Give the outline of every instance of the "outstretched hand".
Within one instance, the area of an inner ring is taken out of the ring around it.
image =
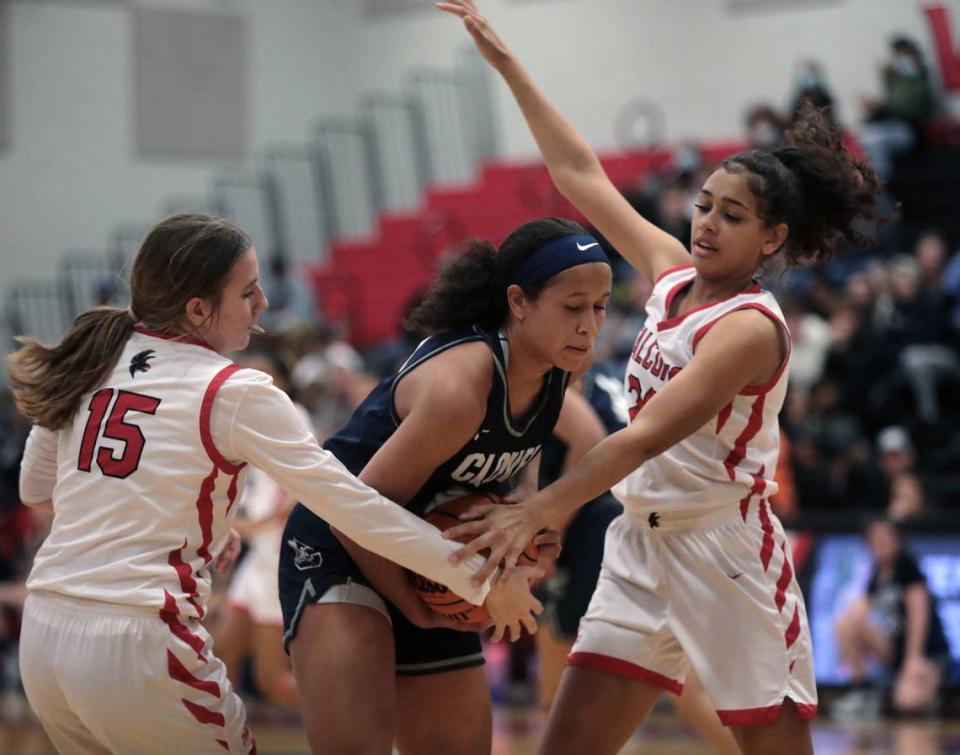
[[[475,585],[483,584],[502,563],[503,570],[494,584],[501,584],[507,581],[516,567],[517,560],[527,545],[543,529],[535,510],[523,503],[511,505],[483,504],[472,507],[460,516],[464,523],[449,528],[443,533],[443,537],[454,540],[472,538],[450,557],[454,564],[476,553],[489,549],[487,561],[472,580]]]
[[[451,0],[447,2],[435,2],[436,7],[443,11],[459,17],[463,20],[465,27],[470,34],[483,58],[495,68],[498,68],[510,58],[512,54],[490,25],[486,18],[480,14],[473,0]]]

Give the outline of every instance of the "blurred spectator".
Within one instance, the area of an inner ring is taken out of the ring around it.
[[[869,447],[857,418],[845,410],[841,403],[841,393],[837,384],[829,380],[822,380],[813,385],[806,400],[798,393],[792,394],[788,410],[792,424],[793,471],[795,487],[801,508],[876,508],[886,499],[878,498],[874,472],[869,463],[870,458]]]
[[[953,336],[949,324],[949,303],[943,290],[924,287],[921,266],[916,257],[908,255],[898,255],[887,264],[889,287],[880,316],[880,325],[889,348],[896,353],[909,345],[935,343],[942,344],[949,343]]]
[[[882,69],[883,98],[878,101],[864,100],[865,116],[861,131],[861,142],[880,177],[886,180],[892,176],[892,161],[895,156],[911,149],[917,144],[922,128],[934,115],[936,102],[929,74],[922,51],[914,41],[899,35],[892,40],[889,59]]]
[[[397,334],[391,339],[375,346],[366,355],[366,360],[372,372],[381,379],[393,374],[399,370],[404,362],[426,336],[408,324],[407,319],[409,314],[422,302],[425,291],[421,290],[414,293],[407,302],[399,325]]]
[[[791,356],[789,366],[790,389],[805,392],[820,379],[831,343],[831,325],[817,314],[807,311],[797,302],[791,299],[784,299],[782,307],[789,332],[791,336]]]
[[[764,103],[755,105],[748,110],[745,118],[746,136],[748,145],[750,149],[771,150],[783,146],[785,137],[786,124],[782,116],[770,105]]]
[[[679,240],[688,247],[690,242],[692,211],[694,199],[690,190],[681,180],[677,179],[666,183],[659,192],[656,201],[656,220],[659,227]]]
[[[949,650],[934,598],[927,587],[926,579],[916,560],[903,546],[899,531],[890,520],[877,520],[866,529],[866,540],[873,562],[873,570],[864,595],[852,603],[838,620],[836,630],[841,655],[851,670],[852,692],[837,702],[831,710],[837,716],[877,715],[882,697],[870,682],[871,663],[875,661],[893,677],[892,706],[897,712],[912,713],[929,712],[934,705],[944,670],[949,659]]]
[[[892,481],[897,475],[912,472],[914,467],[915,457],[913,445],[909,436],[905,429],[899,426],[890,426],[885,428],[878,434],[876,443],[880,468],[884,476],[888,481]]]
[[[866,430],[874,429],[872,418],[871,387],[889,366],[890,358],[881,339],[867,319],[865,312],[870,313],[867,295],[863,293],[860,305],[848,302],[836,306],[830,318],[830,345],[824,359],[823,378],[836,384],[840,392],[839,406],[845,411],[857,418]]]
[[[277,254],[271,258],[269,265],[269,274],[263,277],[261,285],[269,301],[269,308],[259,319],[265,330],[280,333],[285,332],[304,324],[310,324],[316,322],[319,316],[312,288],[308,282],[295,273],[290,272],[286,259],[283,255]]]
[[[946,239],[943,234],[935,230],[925,230],[917,239],[914,245],[914,254],[920,267],[920,282],[922,288],[941,295],[945,294],[944,275],[949,251]]]
[[[893,476],[890,483],[890,496],[887,508],[887,515],[892,521],[900,523],[909,520],[915,520],[927,514],[927,499],[923,483],[918,476],[909,472],[903,472]]]
[[[795,76],[795,86],[790,111],[788,126],[793,124],[802,107],[808,102],[817,108],[823,111],[825,116],[831,120],[836,122],[836,114],[834,106],[834,97],[830,91],[825,72],[821,64],[813,59],[804,59],[798,64]]]
[[[941,279],[941,283],[950,303],[949,323],[954,332],[960,332],[960,253],[955,253],[946,261]]]

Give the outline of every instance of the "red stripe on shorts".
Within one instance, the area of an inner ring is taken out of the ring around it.
[[[788,650],[794,643],[798,637],[800,632],[800,619],[798,610],[798,606],[795,605],[792,620],[785,633],[785,645]]]
[[[765,572],[768,568],[773,552],[774,547],[773,528],[772,523],[769,517],[769,508],[766,499],[760,501],[759,510],[759,517],[763,534],[762,545],[760,555],[761,563]]]
[[[717,713],[722,723],[727,726],[749,726],[764,725],[773,723],[778,719],[783,703],[772,706],[748,709],[730,710],[718,710]],[[807,704],[795,703],[799,718],[804,719],[810,719],[815,717],[817,713],[817,704]]]
[[[196,652],[198,659],[204,662],[208,662],[202,653],[205,644],[202,638],[191,631],[177,619],[178,613],[175,598],[165,589],[165,606],[159,613],[161,620],[166,624],[173,634],[184,642]]]
[[[647,683],[678,695],[682,694],[683,684],[666,676],[653,671],[617,658],[589,652],[576,652],[569,655],[567,659],[567,665],[589,669],[636,681]]]
[[[170,677],[191,687],[209,694],[220,699],[221,695],[218,683],[211,681],[200,680],[189,671],[169,649],[167,649],[168,672]]]
[[[225,719],[223,714],[208,709],[202,706],[185,699],[180,700],[199,723],[206,724],[213,724],[221,727],[225,727]]]
[[[785,542],[780,546],[783,554],[783,564],[780,576],[776,584],[777,590],[775,600],[778,610],[781,613],[786,599],[785,592],[792,578],[793,574],[785,548]]]

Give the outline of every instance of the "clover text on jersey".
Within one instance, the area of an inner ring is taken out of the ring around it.
[[[472,453],[466,456],[451,476],[454,480],[477,486],[490,482],[502,482],[508,480],[528,463],[539,451],[541,447],[539,444],[521,451],[497,453]]]

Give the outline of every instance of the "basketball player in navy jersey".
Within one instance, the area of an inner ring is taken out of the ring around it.
[[[97,308],[81,314],[61,341],[50,347],[28,338],[8,362],[18,408],[34,422],[21,465],[20,488],[23,502],[52,510],[54,521],[29,573],[20,644],[20,669],[27,697],[59,753],[187,753],[256,752],[243,709],[203,624],[210,587],[210,568],[228,547],[237,498],[242,493],[249,463],[264,471],[288,492],[368,547],[443,583],[477,605],[484,601],[494,619],[509,624],[537,607],[522,576],[507,591],[474,589],[469,579],[475,568],[453,568],[446,559],[454,549],[433,527],[365,486],[320,446],[289,398],[263,372],[234,365],[224,354],[245,348],[268,301],[259,285],[258,261],[249,237],[226,219],[186,213],[155,224],[144,240],[131,269],[131,308]]]
[[[476,241],[437,276],[423,303],[410,315],[411,326],[433,335],[424,341],[396,374],[385,379],[356,410],[348,425],[325,445],[365,482],[420,515],[447,499],[476,491],[503,495],[510,492],[556,426],[576,422],[577,397],[564,401],[568,381],[590,365],[594,338],[602,323],[611,285],[611,269],[597,241],[572,222],[546,218],[519,227],[496,249],[489,243]],[[478,633],[428,628],[427,611],[401,569],[363,552],[304,507],[297,507],[288,520],[279,576],[286,631],[308,736],[314,751],[389,753],[395,739],[401,752],[489,753],[491,745],[491,703]],[[512,638],[519,638],[520,622],[508,628]]]
[[[747,755],[812,753],[809,723],[817,708],[810,633],[783,529],[769,505],[779,448],[778,415],[785,393],[791,339],[776,299],[757,282],[757,274],[774,255],[788,265],[827,259],[840,241],[866,245],[855,221],[871,217],[879,188],[872,168],[845,151],[839,131],[810,106],[801,112],[782,149],[752,150],[729,158],[705,180],[694,208],[691,251],[638,214],[611,183],[594,152],[551,105],[470,0],[452,0],[437,7],[461,18],[478,48],[510,88],[538,144],[556,187],[654,286],[627,370],[625,388],[631,399],[631,425],[600,442],[556,482],[515,507],[478,507],[486,518],[446,530],[447,537],[475,536],[461,554],[492,548],[492,561],[503,554],[507,573],[534,531],[569,516],[578,507],[611,487],[626,511],[608,529],[601,576],[564,673],[542,747],[543,753],[614,753],[622,747],[665,689],[680,694],[687,665],[692,665],[720,716]]]

